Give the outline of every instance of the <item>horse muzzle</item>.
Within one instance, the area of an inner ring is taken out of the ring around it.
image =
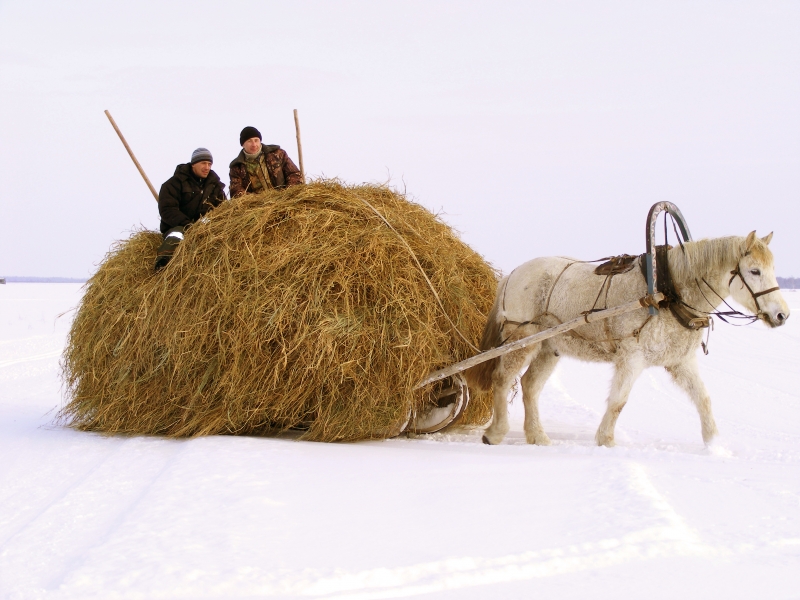
[[[773,328],[783,326],[789,317],[790,313],[787,307],[786,309],[779,309],[773,312],[762,312],[758,314],[759,318],[769,326]]]

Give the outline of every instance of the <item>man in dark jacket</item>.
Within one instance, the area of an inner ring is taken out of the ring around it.
[[[218,176],[211,168],[213,161],[211,153],[206,148],[198,148],[193,152],[191,163],[178,165],[173,176],[162,185],[159,194],[158,202],[161,219],[160,228],[165,240],[158,250],[155,266],[156,271],[166,266],[183,237],[186,228],[222,202],[225,198],[224,187]]]
[[[242,150],[237,157],[230,163],[230,189],[231,199],[249,193],[256,193],[272,189],[279,189],[303,183],[301,175],[299,170],[284,151],[277,145],[266,145],[261,142],[262,136],[256,128],[248,126],[243,129],[240,135],[240,143]]]

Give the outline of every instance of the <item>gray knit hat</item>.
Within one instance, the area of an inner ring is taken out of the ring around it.
[[[213,159],[211,154],[209,150],[201,147],[196,149],[192,154],[191,161],[192,165],[198,162],[204,161],[208,161],[213,163]]]

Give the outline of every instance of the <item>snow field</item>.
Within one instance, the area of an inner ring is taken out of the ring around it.
[[[703,446],[696,410],[663,371],[649,370],[638,381],[618,423],[615,449],[595,447],[594,433],[602,415],[611,368],[563,359],[539,402],[545,427],[554,445],[540,448],[524,443],[521,400],[512,405],[512,429],[502,446],[481,445],[479,429],[358,444],[320,444],[270,438],[215,437],[176,441],[152,437],[104,437],[54,426],[53,417],[62,402],[57,364],[72,313],[55,318],[78,303],[82,289],[74,284],[7,284],[0,291],[0,598],[205,598],[529,598],[545,594],[559,598],[703,598],[800,598],[800,314],[776,331],[759,325],[737,328],[718,323],[711,337],[711,355],[699,359],[721,435],[709,449]],[[800,293],[784,293],[793,311],[800,311]]]

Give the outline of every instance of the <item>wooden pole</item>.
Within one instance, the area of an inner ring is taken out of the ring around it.
[[[600,311],[583,315],[557,326],[497,348],[492,349],[450,366],[431,373],[414,388],[421,388],[431,383],[450,376],[502,355],[524,348],[573,329],[585,324],[609,318],[658,304],[665,297],[661,292],[628,303]]]
[[[298,113],[297,109],[293,110],[296,130],[296,134],[298,150],[298,155],[299,165],[301,176],[303,183],[305,183],[305,175],[303,157]]]
[[[108,110],[104,111],[110,122],[130,156],[139,172],[153,195],[156,201],[158,201],[158,195],[152,184],[141,166],[117,125]]]

